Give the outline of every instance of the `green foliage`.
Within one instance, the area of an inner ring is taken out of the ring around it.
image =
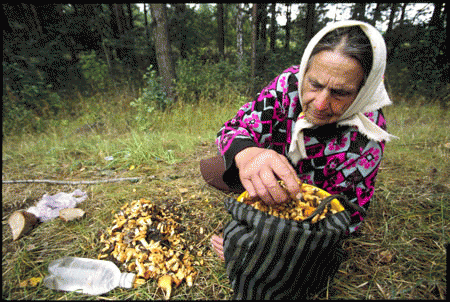
[[[141,130],[148,129],[149,125],[152,122],[150,118],[154,110],[165,110],[172,102],[166,95],[160,82],[162,80],[157,75],[156,69],[154,71],[152,64],[147,68],[147,72],[144,76],[144,80],[147,86],[143,90],[142,95],[138,98],[129,104],[136,109],[136,113],[135,118],[138,123]]]
[[[413,26],[408,25],[403,28],[399,28],[397,35],[402,35],[402,41],[396,41],[399,45],[396,47],[392,47],[390,62],[387,69],[387,77],[389,86],[394,94],[407,98],[411,98],[419,96],[423,96],[427,98],[429,103],[438,99],[443,108],[449,101],[450,86],[448,80],[449,61],[446,57],[445,48],[445,44],[446,32],[435,28],[421,27],[416,27],[407,32],[406,28]]]
[[[82,73],[84,77],[90,84],[93,90],[102,89],[106,87],[109,78],[108,71],[108,67],[106,63],[97,56],[94,50],[88,52],[84,52],[80,53],[80,65]]]
[[[2,126],[3,136],[19,131],[23,127],[33,121],[33,112],[27,107],[20,103],[16,102],[3,94],[2,99]]]
[[[47,83],[40,75],[39,71],[32,63],[29,68],[37,73],[34,73],[21,67],[17,62],[10,63],[5,61],[2,63],[4,75],[2,103],[2,118],[3,134],[7,135],[11,133],[20,133],[32,130],[40,132],[45,129],[47,119],[54,116],[67,109],[68,105],[67,102],[63,102],[59,95],[55,92],[51,91],[52,85]]]
[[[223,60],[216,63],[209,61],[203,61],[197,56],[191,56],[191,59],[181,60],[177,61],[177,74],[176,91],[178,98],[187,103],[191,103],[196,102],[200,99],[205,99],[214,102],[225,102],[236,98],[247,92],[249,88],[250,81],[248,80],[250,76],[249,68],[249,64],[244,63],[241,71],[239,71],[236,65],[227,60]]]

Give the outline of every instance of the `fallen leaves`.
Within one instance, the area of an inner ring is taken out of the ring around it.
[[[186,188],[178,188],[179,192],[182,194],[189,192],[188,191],[188,189]]]
[[[388,250],[384,250],[379,253],[377,257],[378,257],[378,262],[382,264],[388,264],[392,262],[394,257],[393,253]]]

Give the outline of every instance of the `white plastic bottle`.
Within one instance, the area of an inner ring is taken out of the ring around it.
[[[49,271],[50,275],[44,278],[43,283],[45,286],[51,289],[66,291],[78,291],[85,294],[92,295],[100,295],[108,292],[116,287],[131,288],[135,278],[135,273],[121,273],[119,269],[114,263],[110,261],[73,257],[65,257],[52,261],[49,265]]]

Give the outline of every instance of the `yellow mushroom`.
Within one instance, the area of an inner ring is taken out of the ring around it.
[[[172,264],[170,268],[173,272],[177,272],[178,271],[180,262],[179,261],[175,262],[173,265]]]
[[[131,262],[127,267],[128,271],[131,272],[135,270],[137,265],[136,266],[136,262]]]
[[[125,218],[122,215],[123,219],[117,221],[115,225],[112,227],[111,231],[115,231],[115,230],[119,229],[127,222]]]
[[[138,272],[136,277],[144,277],[145,275],[146,269],[144,265],[136,259],[135,261],[136,265],[137,271]]]
[[[99,260],[103,259],[108,257],[108,254],[99,254],[98,257]]]
[[[133,283],[133,288],[136,288],[144,284],[145,284],[146,280],[141,278],[135,278],[134,285]]]
[[[125,252],[126,257],[125,262],[127,262],[131,260],[131,258],[135,256],[136,254],[136,253],[135,249],[131,248],[127,248]]]
[[[194,286],[193,285],[193,278],[192,274],[187,276],[186,277],[186,284],[190,287]]]
[[[181,283],[183,281],[182,279],[178,279],[177,277],[172,275],[172,281],[175,285],[175,287],[178,287]]]
[[[121,253],[120,251],[116,259],[120,262],[123,262],[121,263],[125,262],[126,258],[127,260],[127,256],[126,253],[121,251]]]
[[[151,248],[151,247],[145,239],[146,238],[143,238],[139,239],[139,240],[144,247],[148,250],[152,249]]]
[[[114,242],[112,241],[121,242],[119,243],[123,242],[124,234],[121,232],[117,232],[116,231],[115,236],[111,237],[111,241]]]
[[[137,224],[136,220],[135,219],[131,219],[129,220],[128,221],[128,228],[135,228]]]
[[[176,278],[182,281],[186,276],[184,270],[182,269],[178,269],[178,270],[175,274]]]
[[[105,252],[110,248],[110,244],[108,243],[106,243],[106,245],[101,251],[101,252]]]
[[[148,254],[146,253],[139,253],[138,255],[137,253],[137,258],[139,262],[143,262],[148,259]]]
[[[164,292],[164,299],[169,301],[171,293],[172,289],[172,276],[168,275],[164,275],[158,279],[158,287],[162,289]]]
[[[110,254],[115,258],[117,258],[119,253],[121,253],[122,252],[124,248],[124,244],[121,242],[116,242],[114,248],[113,252]]]
[[[319,218],[319,214],[315,215],[311,221],[311,223],[316,223],[317,222]]]

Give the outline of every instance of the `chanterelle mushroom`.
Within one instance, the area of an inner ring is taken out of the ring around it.
[[[172,287],[172,276],[168,275],[164,275],[158,279],[158,287],[162,289],[163,290],[165,294],[164,298],[165,300],[169,300],[170,298]]]

